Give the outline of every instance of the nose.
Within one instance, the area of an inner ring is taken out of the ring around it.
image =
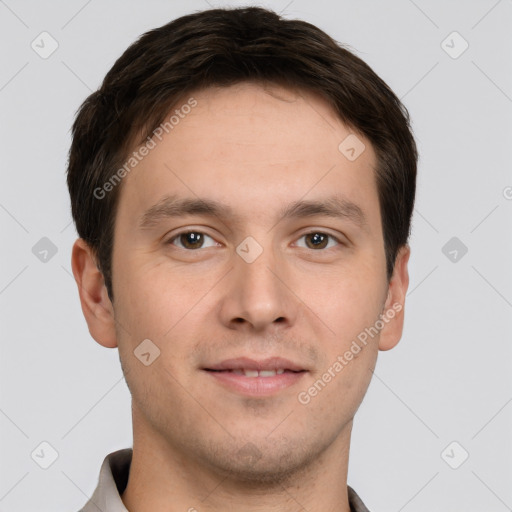
[[[227,276],[229,280],[225,284],[220,313],[222,322],[227,328],[251,332],[263,331],[289,327],[295,322],[297,312],[297,303],[287,281],[291,281],[287,275],[284,261],[277,262],[272,250],[266,248],[254,261],[248,262],[237,254],[234,255],[234,268]]]

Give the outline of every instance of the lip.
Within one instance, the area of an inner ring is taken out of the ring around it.
[[[232,370],[236,369],[263,370],[275,370],[280,369],[289,370],[294,372],[307,371],[304,367],[289,360],[279,357],[272,357],[261,360],[256,360],[246,357],[241,357],[222,361],[221,363],[203,368],[206,370]]]
[[[299,365],[281,357],[273,357],[258,361],[250,358],[242,357],[241,358],[229,359],[217,364],[204,368],[203,371],[222,386],[231,391],[243,395],[257,397],[262,397],[274,395],[283,390],[297,384],[304,376],[308,371]],[[265,377],[260,376],[254,377],[249,377],[232,372],[232,370],[243,370],[241,369],[262,371],[284,369],[283,373]]]

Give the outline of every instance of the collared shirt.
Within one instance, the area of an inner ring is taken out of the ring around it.
[[[133,452],[131,448],[126,448],[112,453],[106,456],[101,467],[98,484],[91,498],[79,512],[128,512],[122,501],[121,496],[127,485],[131,461]],[[351,512],[369,512],[364,504],[352,488],[348,485],[348,495]]]

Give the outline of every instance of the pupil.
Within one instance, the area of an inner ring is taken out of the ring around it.
[[[201,246],[202,244],[202,234],[200,233],[190,232],[191,233],[186,233],[181,235],[181,240],[182,244],[186,247],[193,248],[197,248]]]
[[[315,233],[311,235],[310,234],[313,247],[313,248],[324,247],[326,246],[327,235],[320,233]]]

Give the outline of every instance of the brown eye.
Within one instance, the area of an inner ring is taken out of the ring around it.
[[[322,249],[326,247],[328,240],[328,236],[324,234],[320,233],[312,233],[307,235],[306,236],[306,243],[309,248],[316,249]]]
[[[305,245],[299,244],[299,246],[315,250],[319,250],[333,247],[337,244],[340,245],[340,241],[333,236],[326,233],[318,232],[312,232],[305,234],[299,239],[305,239]]]
[[[206,245],[206,247],[215,245],[215,241],[211,237],[200,232],[193,231],[189,231],[177,235],[170,240],[169,239],[169,243],[175,245],[184,249],[192,250],[199,249],[203,248],[205,243],[208,239],[212,241],[211,245]]]

